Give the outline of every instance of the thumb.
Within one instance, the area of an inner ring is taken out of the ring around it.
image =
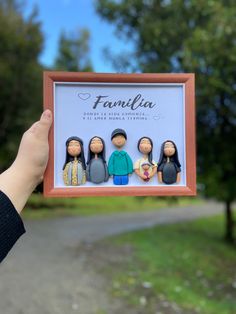
[[[52,112],[48,109],[46,109],[42,114],[40,120],[40,121],[44,123],[49,124],[51,125],[52,119]]]
[[[42,114],[39,122],[37,127],[37,131],[38,135],[42,138],[48,137],[48,133],[52,123],[52,112],[48,109],[42,113]]]

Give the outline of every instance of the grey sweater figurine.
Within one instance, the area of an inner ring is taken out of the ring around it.
[[[107,166],[105,158],[105,144],[102,138],[98,137],[99,136],[95,136],[90,140],[88,148],[88,157],[86,171],[86,176],[87,180],[93,183],[98,184],[108,181],[109,178]]]

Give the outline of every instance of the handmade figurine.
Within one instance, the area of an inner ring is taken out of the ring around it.
[[[78,137],[74,136],[69,138],[68,138],[66,142],[66,158],[65,163],[63,167],[63,176],[64,184],[67,185],[77,186],[85,183],[86,181],[86,175],[85,171],[86,167],[85,162],[83,146],[83,141]]]
[[[142,179],[146,182],[148,182],[150,179],[150,174],[152,171],[152,167],[150,163],[148,162],[144,162],[141,166],[141,167],[143,171],[144,178]]]
[[[90,140],[88,148],[88,155],[86,173],[87,180],[93,183],[97,184],[108,181],[109,178],[107,166],[105,158],[105,144],[102,138],[98,137],[99,136],[95,136]]]
[[[158,179],[160,183],[171,184],[180,182],[180,179],[181,165],[178,158],[178,153],[177,148],[174,142],[170,140],[167,140],[162,144],[160,156],[158,164]]]
[[[130,157],[126,151],[122,150],[122,149],[125,144],[127,139],[127,135],[125,131],[122,129],[116,129],[111,133],[111,138],[112,142],[117,149],[113,152],[109,159],[108,166],[109,175],[113,176],[113,183],[116,185],[127,185],[130,178],[127,176],[133,172],[133,166],[132,161]]]
[[[137,175],[144,181],[147,182],[156,174],[157,170],[157,166],[156,162],[152,159],[152,154],[153,144],[152,140],[148,137],[144,137],[140,138],[137,145],[138,149],[143,155],[143,157],[137,160],[134,164],[134,170]]]

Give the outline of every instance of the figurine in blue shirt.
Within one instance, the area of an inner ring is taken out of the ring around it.
[[[122,149],[125,144],[127,139],[127,135],[125,131],[122,129],[116,129],[111,133],[111,138],[112,142],[117,149],[113,152],[109,159],[108,166],[108,171],[110,176],[113,176],[113,183],[116,185],[127,185],[130,178],[127,176],[133,172],[133,164],[131,159],[127,152],[123,150]]]

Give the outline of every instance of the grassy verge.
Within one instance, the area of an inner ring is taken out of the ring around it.
[[[203,202],[201,199],[188,197],[177,198],[139,197],[101,197],[79,198],[55,198],[53,199],[45,198],[40,194],[33,194],[29,200],[23,213],[23,218],[34,219],[47,218],[61,216],[69,216],[78,215],[85,216],[101,214],[109,214],[119,212],[129,212],[136,211],[153,210],[165,207],[176,206],[181,206],[199,204]]]
[[[164,226],[158,226],[152,229],[129,233],[105,241],[105,246],[112,247],[112,251],[122,252],[121,257],[114,261],[106,264],[103,270],[110,278],[112,295],[126,303],[128,308],[132,309],[135,313],[157,313],[161,314],[171,313],[232,314],[236,314],[236,248],[225,244],[220,237],[223,233],[223,217],[219,216],[196,221]]]

